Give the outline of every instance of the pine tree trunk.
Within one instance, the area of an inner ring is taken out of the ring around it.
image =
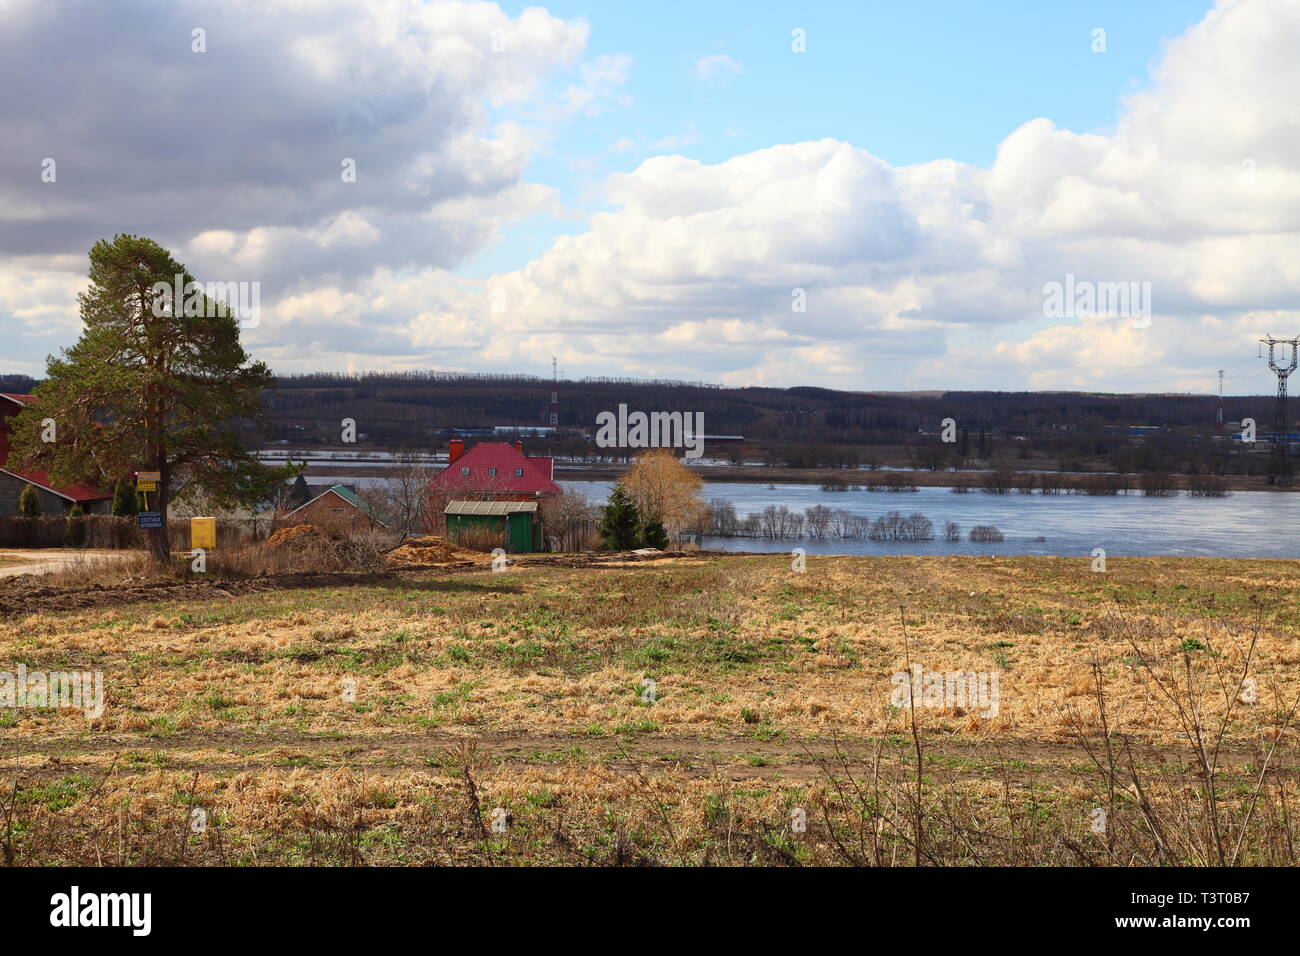
[[[168,532],[168,491],[169,475],[164,461],[160,460],[157,465],[160,479],[157,486],[155,510],[160,514],[161,528],[149,530],[149,549],[156,562],[162,565],[170,566],[170,552]]]

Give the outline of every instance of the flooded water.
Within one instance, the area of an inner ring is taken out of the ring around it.
[[[1300,558],[1300,493],[1237,492],[1226,498],[1148,497],[1137,494],[1110,496],[953,493],[948,488],[922,488],[916,492],[824,492],[816,485],[768,485],[753,483],[708,483],[702,497],[729,499],[740,517],[776,504],[798,512],[819,504],[874,519],[890,511],[922,513],[934,523],[936,541],[892,543],[861,540],[776,540],[756,538],[705,538],[704,547],[756,551],[788,551],[799,546],[811,554],[987,554],[1084,556],[1101,547],[1108,556],[1178,556]],[[1001,543],[972,543],[965,539],[973,525],[994,525],[1005,535]],[[610,482],[561,482],[601,503],[609,496]],[[960,524],[963,541],[950,543],[938,539],[947,521]]]
[[[717,549],[779,552],[802,546],[810,554],[987,554],[1083,556],[1100,547],[1110,555],[1300,558],[1300,493],[1237,492],[1225,498],[1146,497],[1138,493],[1114,496],[954,493],[946,488],[921,488],[916,492],[825,492],[816,485],[744,483],[706,483],[702,497],[729,499],[740,518],[774,504],[799,512],[818,504],[873,519],[895,509],[905,515],[918,511],[933,522],[936,541],[892,543],[847,539],[704,538],[704,546]],[[595,502],[604,503],[613,484],[609,481],[560,481],[561,486],[582,492]],[[384,483],[385,477],[309,477],[312,484],[343,483],[363,488]],[[973,543],[966,539],[973,525],[994,525],[1005,537],[1000,543]],[[949,520],[961,526],[961,542],[941,541],[942,529]]]

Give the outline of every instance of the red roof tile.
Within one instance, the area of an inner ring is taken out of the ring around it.
[[[434,478],[429,485],[429,490],[462,493],[501,493],[559,494],[562,490],[552,479],[554,461],[550,458],[524,456],[509,443],[483,442],[473,446]]]
[[[48,473],[44,471],[34,471],[20,472],[6,467],[9,449],[8,435],[9,431],[5,420],[10,416],[0,414],[0,470],[53,493],[77,502],[85,502],[110,499],[113,494],[90,486],[76,485],[56,487],[50,484]],[[15,393],[0,393],[0,398],[5,398],[20,406],[26,406],[35,403],[35,396]]]
[[[111,499],[114,494],[89,486],[75,485],[58,487],[51,485],[48,474],[43,471],[22,472],[0,467],[0,472],[6,473],[63,497],[78,502],[85,502]]]

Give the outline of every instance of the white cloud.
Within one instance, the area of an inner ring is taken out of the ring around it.
[[[584,235],[565,237],[527,267],[488,284],[518,305],[511,321],[517,330],[621,331],[652,374],[670,363],[737,380],[809,380],[851,386],[939,387],[959,382],[1010,387],[1161,387],[1203,377],[1227,355],[1253,355],[1258,319],[1300,303],[1300,118],[1292,91],[1300,86],[1300,4],[1242,0],[1223,4],[1184,36],[1169,44],[1148,88],[1125,100],[1113,135],[1078,134],[1034,118],[1008,136],[987,171],[946,160],[896,168],[852,145],[831,140],[770,147],[710,165],[677,156],[655,157],[606,183],[613,211],[595,215]],[[1043,285],[1069,273],[1090,281],[1149,281],[1155,312],[1150,329],[1135,328],[1128,319],[1050,320],[1043,315]],[[806,289],[807,312],[791,312],[791,289]],[[1294,310],[1270,327],[1300,327]]]
[[[743,67],[741,63],[726,54],[713,54],[701,57],[695,64],[693,71],[696,78],[704,83],[712,83],[728,79],[743,73]]]
[[[76,299],[48,282],[33,286],[51,297],[38,305],[5,278],[23,278],[58,261],[81,279],[90,245],[121,230],[150,236],[174,251],[197,275],[260,282],[269,301],[326,287],[359,288],[383,269],[437,274],[457,266],[497,237],[503,223],[557,207],[553,189],[522,182],[534,151],[555,124],[621,104],[630,61],[625,55],[582,59],[589,27],[531,6],[513,18],[494,3],[394,0],[280,0],[220,7],[194,0],[148,0],[125,6],[52,5],[46,0],[8,0],[0,42],[0,61],[19,82],[0,85],[0,314],[29,323],[51,311],[75,330]],[[16,349],[23,371],[34,371],[47,349],[44,340]],[[41,182],[39,160],[49,155],[58,162],[56,182]],[[207,53],[191,51],[191,28],[206,29]],[[343,181],[343,161],[355,162],[355,182]]]
[[[607,208],[520,269],[479,281],[452,277],[448,270],[495,239],[510,220],[563,213],[553,189],[523,182],[529,159],[549,131],[529,121],[542,114],[562,123],[619,105],[630,62],[618,56],[581,60],[588,27],[532,9],[512,20],[491,4],[431,3],[412,20],[393,3],[270,3],[264,17],[211,17],[208,62],[163,57],[177,92],[164,98],[152,78],[159,63],[109,64],[114,49],[157,49],[180,24],[165,6],[133,19],[88,12],[87,37],[68,43],[31,0],[11,1],[13,27],[0,37],[0,60],[46,80],[43,101],[0,87],[0,256],[0,322],[15,318],[31,344],[23,371],[67,339],[89,242],[125,224],[169,242],[198,274],[264,280],[263,321],[248,341],[276,369],[429,367],[524,369],[555,353],[570,374],[674,375],[739,383],[818,384],[863,388],[950,387],[1153,389],[1213,381],[1213,368],[1254,354],[1257,333],[1300,331],[1300,116],[1292,92],[1300,86],[1300,6],[1293,0],[1227,1],[1162,51],[1149,86],[1122,102],[1112,134],[1077,133],[1031,117],[1004,140],[987,170],[943,159],[897,168],[858,146],[832,139],[770,146],[714,163],[660,154],[603,183]],[[1042,286],[1070,274],[1088,281],[1150,281],[1155,314],[1146,330],[1122,319],[1045,319]],[[674,150],[682,141],[610,133],[605,155]],[[23,156],[61,155],[59,186],[44,191]],[[201,105],[204,125],[233,135],[189,137],[163,150]],[[129,114],[97,109],[96,93],[143,104]],[[358,183],[338,183],[338,155],[358,158]],[[807,311],[791,311],[793,289],[805,292]],[[303,22],[288,32],[288,9]],[[507,49],[491,50],[498,29]]]

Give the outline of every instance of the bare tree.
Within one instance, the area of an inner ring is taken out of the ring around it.
[[[1042,494],[1056,494],[1060,493],[1065,483],[1065,476],[1058,472],[1050,472],[1040,475],[1040,488]]]
[[[398,449],[393,454],[393,466],[388,477],[382,484],[362,490],[361,496],[382,518],[391,530],[399,535],[399,540],[418,535],[426,531],[429,495],[428,488],[430,482],[441,469],[426,455],[407,449]]]
[[[806,509],[805,514],[806,524],[810,537],[819,540],[826,538],[831,521],[832,514],[831,509],[823,505],[817,505]]]
[[[720,498],[714,498],[708,502],[708,525],[709,533],[713,535],[728,537],[736,536],[739,530],[739,522],[734,505],[730,501]]]
[[[1139,478],[1139,487],[1145,496],[1161,497],[1177,495],[1177,491],[1173,476],[1166,472],[1150,471],[1142,474]]]
[[[987,473],[984,477],[982,482],[983,486],[982,490],[986,493],[1001,495],[1006,494],[1011,491],[1015,483],[1015,474],[1005,469],[1000,469]]]

